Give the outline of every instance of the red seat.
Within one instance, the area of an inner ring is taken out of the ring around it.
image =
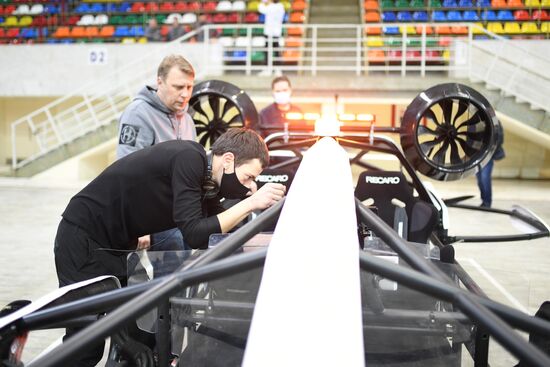
[[[527,10],[518,10],[514,12],[514,19],[518,21],[524,21],[531,20],[531,18]]]
[[[229,13],[227,16],[226,22],[229,23],[239,23],[239,14],[235,12],[233,13]]]
[[[202,9],[204,11],[212,12],[216,11],[217,5],[217,3],[213,1],[209,1],[203,4]]]
[[[45,16],[40,15],[33,18],[32,26],[35,27],[47,26],[47,20]]]
[[[162,12],[171,12],[175,11],[174,6],[174,4],[170,2],[165,2],[160,4],[159,10]]]
[[[227,23],[227,18],[226,14],[220,13],[218,13],[213,16],[212,21],[214,23]]]
[[[145,10],[145,4],[142,2],[135,2],[132,6],[130,10],[130,12],[137,13],[146,11]]]
[[[173,11],[176,12],[181,12],[181,13],[189,11],[189,8],[187,3],[185,2],[176,2],[174,5]]]
[[[546,20],[550,20],[550,17],[546,10],[537,10],[533,12],[532,17],[533,20],[540,20],[544,21]]]
[[[247,23],[258,23],[259,21],[259,15],[258,13],[250,12],[244,16],[244,22]]]
[[[201,9],[201,5],[200,2],[196,1],[195,1],[187,4],[188,8],[188,11],[197,11]]]
[[[6,34],[5,34],[7,38],[17,38],[19,35],[19,28],[9,28],[8,30],[7,28]]]
[[[4,38],[5,36],[5,32],[3,28],[0,28],[0,38]]]
[[[161,28],[160,33],[162,37],[166,37],[170,31],[170,27],[168,25],[165,25],[161,26]]]
[[[16,6],[14,5],[7,5],[5,6],[4,7],[4,15],[10,15],[16,10]]]
[[[148,2],[147,4],[146,2],[144,9],[145,7],[145,12],[150,13],[155,13],[159,11],[159,7],[157,3],[155,2]]]

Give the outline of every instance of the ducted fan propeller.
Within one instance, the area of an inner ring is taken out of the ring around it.
[[[198,142],[205,147],[209,146],[222,134],[230,128],[236,128],[245,126],[250,127],[256,125],[258,120],[258,113],[250,97],[242,90],[236,86],[227,82],[216,80],[212,80],[199,83],[194,88],[192,96],[189,103],[190,107],[190,113],[195,123],[197,134]]]
[[[487,100],[480,94],[472,88],[457,83],[449,83],[435,86],[419,94],[407,108],[404,114],[401,126],[401,145],[405,155],[410,163],[421,173],[431,178],[444,181],[464,178],[474,173],[488,162],[496,149],[502,129],[493,109]]]

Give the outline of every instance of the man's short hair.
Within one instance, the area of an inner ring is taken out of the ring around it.
[[[167,75],[172,67],[176,66],[182,72],[190,76],[195,77],[195,73],[194,69],[190,63],[182,56],[173,54],[165,57],[160,64],[157,72],[157,76],[163,80],[165,80]]]
[[[275,84],[282,81],[287,82],[290,88],[292,87],[291,84],[291,83],[288,77],[284,75],[282,75],[273,79],[271,84],[271,88],[273,89]]]
[[[235,166],[237,167],[251,160],[258,158],[263,168],[268,166],[269,162],[269,153],[266,145],[262,137],[254,131],[248,128],[231,128],[219,137],[213,144],[211,148],[213,154],[219,156],[229,152],[233,153],[235,157]]]

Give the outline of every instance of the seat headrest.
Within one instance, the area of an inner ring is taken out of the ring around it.
[[[413,192],[411,187],[409,186],[405,177],[400,171],[365,171],[360,174],[355,191],[355,196],[362,201],[372,197],[376,201],[376,200],[388,202],[395,198],[406,203],[413,197]]]

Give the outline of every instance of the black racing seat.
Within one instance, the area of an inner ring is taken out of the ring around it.
[[[438,214],[436,208],[431,204],[419,199],[413,195],[413,190],[402,173],[397,171],[371,171],[363,171],[359,177],[355,191],[355,195],[361,202],[370,199],[374,200],[373,206],[376,207],[377,213],[380,218],[389,225],[395,228],[394,225],[396,217],[396,205],[392,204],[392,199],[396,199],[405,204],[405,210],[408,221],[408,228],[407,233],[403,237],[411,242],[427,243],[429,237],[437,222]]]

